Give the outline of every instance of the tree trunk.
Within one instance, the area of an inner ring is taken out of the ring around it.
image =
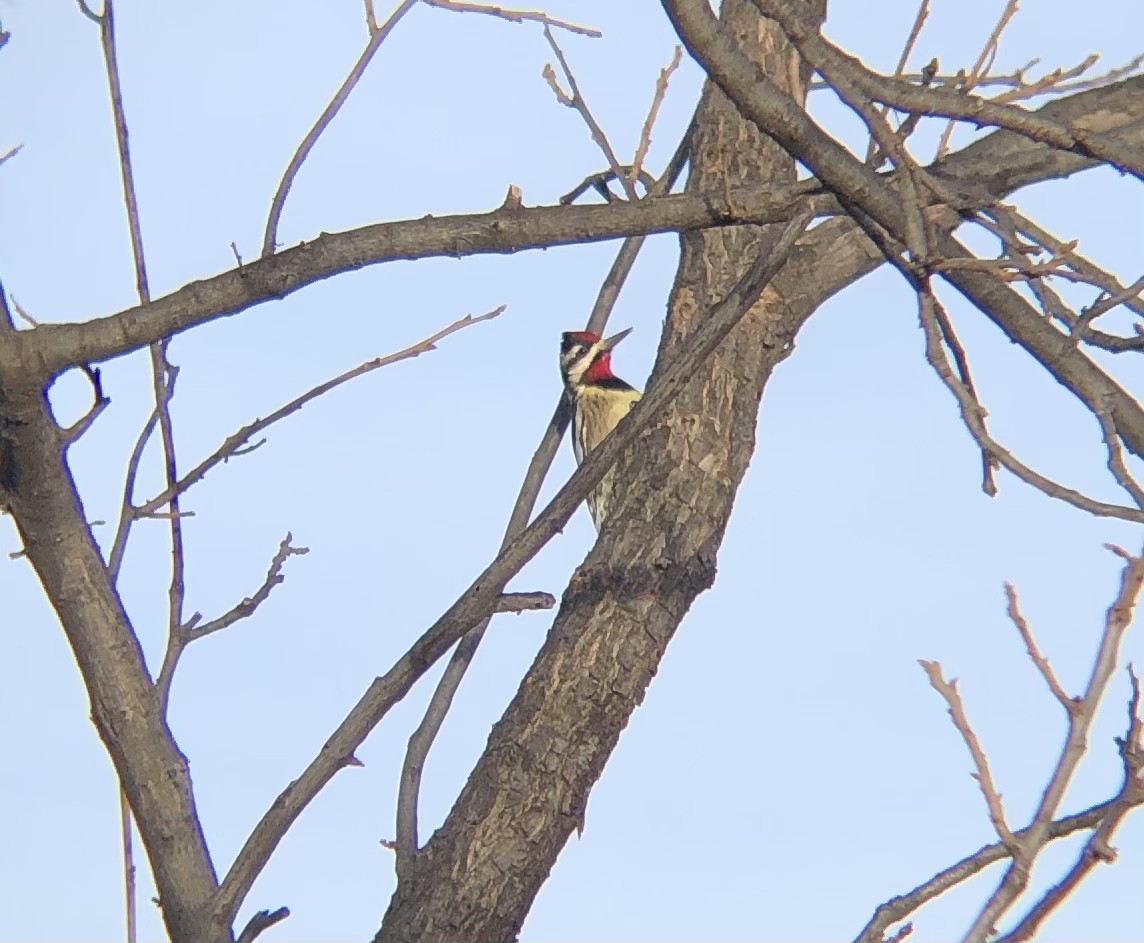
[[[737,490],[753,451],[759,402],[767,377],[790,349],[794,333],[810,311],[786,303],[780,277],[666,411],[666,415],[618,462],[613,510],[596,545],[571,580],[549,635],[448,817],[401,880],[375,940],[515,940],[534,899],[572,831],[582,823],[587,799],[632,712],[639,705],[673,634],[696,597],[714,582],[716,557]],[[793,160],[740,115],[720,91],[708,83],[699,106],[688,190],[722,199],[726,187],[738,184],[790,184],[796,175]],[[686,234],[659,355],[660,364],[777,236],[773,227],[737,227]],[[782,35],[745,0],[723,0],[722,17],[745,52],[801,102],[808,79]]]

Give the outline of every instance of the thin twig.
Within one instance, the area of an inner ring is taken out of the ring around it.
[[[994,28],[982,49],[967,78],[962,90],[967,93],[977,85],[982,75],[988,73],[989,69],[987,62],[991,63],[996,54],[1000,38],[1002,33],[1018,9],[1018,0],[1008,0]],[[935,160],[944,156],[948,148],[950,137],[956,122],[951,120],[943,131],[935,155]]]
[[[84,0],[76,0],[77,5],[81,13],[98,25],[101,25],[103,18],[106,14],[96,14],[92,8],[88,7]]]
[[[403,350],[367,361],[312,388],[271,413],[248,424],[231,435],[210,455],[159,494],[140,505],[132,507],[130,514],[137,518],[154,515],[157,510],[204,478],[211,469],[233,457],[249,453],[259,446],[261,442],[250,444],[253,437],[278,421],[298,411],[312,401],[347,382],[386,366],[435,350],[438,342],[461,329],[497,317],[506,309],[505,304],[481,315],[466,315],[430,336]]]
[[[0,165],[2,165],[15,156],[20,153],[24,146],[23,144],[18,144],[11,148],[7,151],[0,155]]]
[[[1139,509],[1101,502],[1073,489],[1068,488],[1038,473],[1023,463],[991,437],[984,424],[984,408],[969,393],[955,375],[942,350],[941,333],[935,313],[940,304],[927,290],[918,293],[919,313],[925,339],[926,358],[940,378],[956,399],[963,422],[978,446],[1003,467],[1021,480],[1050,496],[1095,515],[1144,523],[1144,513]]]
[[[603,35],[600,30],[575,24],[551,17],[540,11],[524,11],[453,0],[423,0],[429,6],[456,12],[469,12],[490,15],[516,23],[535,22],[540,23],[547,27],[554,27],[592,38],[599,38]]]
[[[1012,584],[1005,582],[1004,589],[1006,594],[1008,615],[1020,634],[1031,660],[1045,681],[1049,689],[1058,702],[1068,711],[1075,709],[1075,702],[1066,693],[1056,677],[1047,659],[1040,653],[1027,622],[1020,611],[1017,594]]]
[[[158,424],[158,411],[153,410],[139,433],[128,459],[126,468],[118,522],[107,563],[109,576],[113,584],[117,583],[121,569],[132,524],[137,518],[133,504],[134,488],[145,449]]]
[[[942,306],[934,305],[933,312],[941,332],[944,344],[952,353],[959,380],[968,395],[977,405],[977,411],[981,418],[982,427],[985,427],[985,410],[981,403],[972,378],[966,352],[958,337],[946,312]],[[998,492],[994,474],[1000,463],[984,448],[981,450],[982,466],[982,490],[987,496],[994,497]]]
[[[373,58],[385,40],[400,20],[417,4],[420,0],[403,0],[383,25],[369,31],[369,38],[366,46],[336,92],[299,145],[284,172],[273,197],[264,233],[261,255],[265,258],[273,254],[276,248],[278,227],[287,196],[299,171],[319,138],[338,113],[362,77]]]
[[[197,611],[183,624],[170,633],[164,657],[155,685],[160,705],[165,710],[168,703],[173,676],[182,655],[188,645],[192,642],[226,628],[241,620],[248,618],[268,599],[273,589],[285,580],[282,570],[289,557],[308,554],[309,548],[292,546],[292,535],[287,532],[270,564],[265,579],[255,592],[238,603],[222,615],[201,625],[201,615]]]
[[[1000,795],[994,784],[986,757],[978,739],[969,722],[956,686],[956,678],[947,682],[943,679],[940,664],[934,661],[918,660],[927,675],[931,685],[946,701],[954,725],[962,737],[969,751],[976,771],[973,775],[981,790],[988,810],[990,819],[1001,842],[1012,851],[1016,848],[1016,839],[1006,823]]]
[[[133,850],[133,818],[125,790],[119,789],[120,819],[120,836],[123,859],[123,869],[125,912],[125,943],[134,943],[137,939],[137,908],[136,869]]]
[[[205,623],[201,623],[202,615],[197,612],[191,616],[183,627],[191,641],[201,638],[226,628],[243,619],[250,617],[269,597],[272,590],[285,581],[281,571],[287,559],[292,556],[309,554],[309,548],[292,546],[292,534],[287,533],[270,564],[266,577],[254,594],[245,598],[222,615]]]
[[[1010,857],[1010,851],[999,841],[983,847],[947,868],[905,894],[890,899],[878,906],[870,920],[855,938],[855,943],[882,943],[888,927],[915,912],[927,903],[982,872],[991,865]],[[1049,828],[1048,840],[1064,838],[1083,830],[1096,828],[1105,818],[1117,799],[1113,799],[1097,804],[1084,811],[1055,820]],[[1013,834],[1019,842],[1029,830],[1024,829]],[[1142,795],[1137,805],[1144,803]]]
[[[547,64],[542,71],[543,76],[560,102],[577,111],[581,116],[588,128],[593,140],[604,155],[611,170],[624,189],[629,199],[635,202],[638,198],[633,179],[624,173],[619,161],[605,134],[593,115],[584,98],[562,50],[556,40],[547,24],[544,28],[544,34],[560,65],[571,93],[564,92],[561,88],[551,64]]]
[[[1103,87],[1128,77],[1139,71],[1144,64],[1144,54],[1140,54],[1121,66],[1115,67],[1102,74],[1086,80],[1066,83],[1056,87],[1055,92],[1063,94],[1071,94]]]
[[[997,204],[976,217],[975,221],[998,237],[1014,264],[1029,269],[1030,265],[1020,260],[1043,249],[1058,263],[1052,274],[1081,281],[1100,289],[1101,297],[1079,314],[1073,312],[1043,279],[1031,278],[1027,283],[1048,315],[1067,327],[1075,342],[1081,342],[1115,353],[1144,350],[1144,338],[1138,336],[1129,338],[1108,334],[1093,327],[1093,322],[1112,308],[1122,304],[1138,314],[1144,316],[1144,301],[1139,296],[1144,287],[1144,278],[1126,287],[1117,278],[1077,252],[1075,240],[1066,242],[1057,238],[1009,206]],[[1031,244],[1021,243],[1021,236],[1034,240]]]
[[[619,179],[610,168],[605,170],[588,175],[572,190],[562,195],[559,199],[560,205],[567,205],[573,203],[582,195],[590,190],[595,191],[608,203],[616,202],[621,199],[611,192],[608,185],[611,181]],[[640,169],[637,181],[645,186],[645,193],[649,193],[656,180],[646,170]],[[621,166],[620,171],[630,178],[633,166]]]
[[[898,78],[902,77],[906,64],[929,14],[929,0],[921,0],[912,25],[904,45],[893,75]],[[871,135],[868,143],[866,162],[871,163],[876,152],[876,143]],[[880,110],[883,117],[887,116],[890,108],[884,105]]]
[[[93,402],[88,411],[78,420],[70,426],[62,430],[61,437],[65,444],[69,445],[73,444],[87,431],[102,412],[110,405],[110,401],[103,392],[101,373],[99,369],[85,365],[82,369],[92,386]]]
[[[373,35],[380,29],[377,19],[373,0],[364,0],[364,11],[368,34]]]
[[[676,44],[672,59],[660,72],[656,82],[652,101],[642,126],[637,148],[628,176],[629,182],[633,184],[639,179],[650,144],[652,131],[660,108],[664,99],[671,76],[680,65],[682,54],[682,47]]]
[[[491,620],[486,617],[460,640],[435,688],[422,720],[410,737],[400,779],[396,817],[396,840],[393,845],[397,858],[399,881],[419,848],[418,815],[420,784],[425,761]],[[508,522],[501,546],[502,553],[525,529],[569,421],[568,403],[561,395],[527,470]],[[601,286],[585,329],[602,334],[622,288],[647,237],[637,236],[626,238]],[[652,195],[669,193],[688,161],[694,129],[694,120],[681,139],[663,175],[648,191]]]
[[[1110,406],[1104,401],[1095,413],[1100,424],[1108,456],[1107,465],[1115,480],[1133,499],[1140,508],[1144,509],[1144,489],[1128,469],[1120,439]]]
[[[13,312],[23,321],[31,327],[38,327],[40,322],[28,313],[20,304],[16,298],[12,295],[11,300],[11,307]]]
[[[1111,801],[1109,810],[1085,843],[1075,863],[1064,877],[1045,892],[1013,929],[999,939],[998,943],[1014,943],[1031,939],[1045,919],[1064,902],[1098,863],[1115,861],[1116,853],[1110,844],[1113,834],[1131,810],[1144,802],[1144,779],[1140,776],[1144,768],[1144,727],[1139,710],[1141,694],[1139,680],[1130,664],[1128,670],[1132,693],[1128,705],[1128,729],[1123,740],[1119,741],[1124,777],[1122,786],[1117,796]]]

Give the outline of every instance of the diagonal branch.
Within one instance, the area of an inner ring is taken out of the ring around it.
[[[1128,729],[1123,739],[1119,741],[1124,777],[1120,791],[1107,805],[1107,811],[1084,845],[1076,861],[1069,871],[1036,902],[1014,928],[999,939],[999,943],[1015,943],[1031,939],[1044,921],[1077,887],[1098,863],[1115,861],[1116,853],[1110,844],[1113,834],[1131,810],[1144,803],[1144,726],[1139,711],[1141,696],[1139,680],[1130,664],[1128,670],[1132,693],[1128,707]]]
[[[946,702],[954,725],[962,737],[972,758],[976,772],[972,776],[978,783],[988,809],[990,819],[1002,843],[1012,853],[1016,851],[1016,840],[1006,823],[1001,801],[1001,796],[995,787],[984,751],[966,716],[961,698],[956,686],[956,678],[946,682],[942,676],[940,663],[920,659],[919,663],[926,673],[931,685]]]
[[[988,73],[995,59],[1001,35],[1017,11],[1017,0],[1007,0],[1000,16],[982,50],[960,89],[964,93],[968,93],[978,85],[982,77]],[[946,125],[940,138],[935,157],[939,158],[946,153],[951,135],[956,122],[952,120]]]
[[[382,223],[330,235],[187,286],[153,303],[82,323],[45,324],[32,331],[22,331],[0,350],[0,371],[12,377],[34,371],[36,381],[53,377],[67,368],[109,359],[192,327],[241,312],[347,270],[394,260],[499,253],[670,231],[686,232],[713,227],[782,221],[805,191],[799,187],[732,188],[729,203],[688,194],[596,205],[501,209],[488,213]],[[976,205],[985,205],[1018,188],[1043,180],[1059,179],[1095,166],[1092,161],[1061,151],[1050,150],[1008,132],[995,132],[962,149],[932,169],[933,174],[957,189],[978,194]],[[1122,146],[1144,149],[1144,76],[1050,103],[1035,113],[1057,121],[1105,130]],[[828,139],[805,145],[809,160],[838,146]],[[838,213],[837,203],[824,195],[820,204],[822,213]]]
[[[567,21],[551,17],[540,11],[530,11],[511,9],[456,0],[423,0],[428,6],[456,12],[467,12],[490,15],[515,23],[533,22],[542,24],[546,27],[554,27],[592,38],[599,38],[603,35],[601,31],[594,28],[581,26]]]
[[[285,580],[282,571],[286,561],[291,556],[308,554],[309,548],[292,546],[292,535],[287,532],[271,562],[266,577],[254,593],[242,600],[225,613],[201,625],[200,613],[193,614],[188,621],[169,634],[168,643],[155,685],[159,702],[164,708],[168,705],[172,680],[180,659],[187,646],[192,642],[226,628],[243,619],[250,617],[269,597],[273,589]]]
[[[633,167],[631,172],[626,175],[606,135],[592,113],[579,88],[578,84],[563,52],[549,28],[545,25],[544,36],[559,62],[571,94],[562,91],[550,63],[545,65],[542,74],[559,102],[577,111],[588,128],[592,138],[603,154],[613,175],[621,183],[629,200],[635,201],[639,198],[635,186],[635,181],[638,177],[638,168]]]
[[[212,925],[218,929],[229,927],[241,902],[290,826],[335,773],[349,762],[354,752],[391,707],[405,695],[419,677],[460,638],[489,615],[506,583],[559,531],[624,450],[631,445],[754,304],[814,215],[805,204],[784,230],[768,257],[758,259],[722,302],[713,307],[704,321],[681,345],[644,396],[614,430],[585,459],[540,515],[519,535],[385,675],[376,679],[321,749],[308,768],[281,793],[247,839],[223,881],[213,904]]]
[[[251,443],[253,437],[282,419],[298,411],[309,403],[343,384],[376,370],[436,349],[436,344],[448,336],[468,326],[498,317],[507,307],[503,305],[479,316],[466,315],[432,335],[401,351],[364,362],[356,367],[318,385],[262,418],[257,419],[232,434],[210,455],[159,494],[142,504],[131,508],[133,518],[147,517],[203,479],[211,469],[235,456],[247,454],[260,446],[265,440]]]
[[[401,19],[417,4],[419,0],[402,0],[386,22],[378,27],[374,24],[372,4],[366,7],[369,39],[361,54],[331,99],[300,143],[285,170],[273,197],[264,233],[261,253],[263,258],[273,255],[277,245],[277,231],[287,196],[299,171],[320,137],[336,116],[358,83],[381,46]]]
[[[1045,681],[1050,691],[1059,703],[1068,711],[1075,709],[1075,702],[1066,693],[1056,677],[1047,659],[1041,654],[1026,620],[1020,611],[1017,594],[1012,584],[1005,582],[1004,587],[1007,599],[1007,612],[1023,641],[1030,658]]]
[[[870,920],[855,938],[855,943],[882,943],[888,928],[916,911],[929,902],[980,873],[993,864],[1010,857],[1010,850],[999,841],[983,847],[940,872],[922,884],[905,894],[890,899],[878,906]],[[1049,840],[1055,840],[1067,837],[1081,831],[1095,828],[1103,821],[1117,800],[1113,799],[1097,804],[1084,811],[1055,820],[1049,830]],[[1027,828],[1013,833],[1018,842],[1026,835]],[[1140,797],[1140,803],[1144,803],[1144,797]]]
[[[965,936],[966,941],[984,941],[992,932],[1000,918],[1010,909],[1027,886],[1033,863],[1049,839],[1049,828],[1086,748],[1089,730],[1117,663],[1123,637],[1132,620],[1134,608],[1144,585],[1144,556],[1133,557],[1119,550],[1125,561],[1119,592],[1107,612],[1093,668],[1083,696],[1077,699],[1075,708],[1068,713],[1068,732],[1056,764],[1028,829],[1016,846],[1013,860],[999,884],[979,913]]]

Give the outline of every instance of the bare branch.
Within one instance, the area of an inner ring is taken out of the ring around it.
[[[936,315],[941,306],[930,292],[923,291],[918,294],[919,314],[924,334],[927,360],[957,401],[961,417],[968,431],[985,454],[1023,481],[1050,496],[1093,514],[1144,523],[1144,511],[1099,501],[1051,480],[1028,467],[992,438],[985,426],[985,410],[954,374],[941,347],[941,334]]]
[[[929,0],[921,0],[918,10],[904,45],[894,72],[895,77],[901,78],[908,59],[927,19],[929,14]],[[871,135],[867,150],[866,163],[872,163],[876,152],[876,143]],[[889,106],[882,105],[881,112],[883,117],[888,116]],[[828,82],[823,87],[831,87]]]
[[[943,342],[953,355],[959,381],[968,396],[976,405],[976,411],[981,417],[983,427],[986,411],[981,403],[972,379],[966,352],[957,335],[947,314],[942,306],[934,305],[932,310],[941,332]],[[986,450],[982,448],[982,491],[990,497],[996,496],[997,490],[994,473],[1001,463]]]
[[[979,785],[988,809],[990,819],[1002,843],[1011,850],[1016,847],[1016,839],[1006,824],[1000,795],[995,788],[984,752],[968,720],[954,678],[947,682],[942,677],[940,663],[919,659],[920,665],[926,673],[933,688],[941,695],[948,705],[950,715],[956,728],[961,735],[971,755],[976,771],[973,775]]]
[[[1073,699],[1067,695],[1057,679],[1046,658],[1040,653],[1026,621],[1020,612],[1016,589],[1007,581],[1004,585],[1008,606],[1008,615],[1020,634],[1031,660],[1042,676],[1054,697],[1068,711],[1074,710],[1076,705]]]
[[[470,12],[490,15],[516,23],[533,22],[541,23],[546,27],[553,27],[593,38],[600,38],[603,34],[597,29],[578,25],[551,17],[541,11],[522,11],[474,3],[462,2],[458,0],[423,0],[429,6],[457,12]]]
[[[70,445],[79,439],[110,404],[110,399],[104,395],[101,376],[99,369],[84,365],[82,370],[91,383],[93,395],[93,404],[85,414],[73,424],[62,431],[62,437],[65,443]]]
[[[554,608],[556,601],[554,595],[544,592],[533,592],[529,593],[501,593],[494,613],[520,613],[526,611],[545,610]]]
[[[119,791],[120,843],[123,860],[125,943],[134,943],[137,939],[137,906],[136,868],[133,847],[134,841],[132,812],[125,791],[122,787]]]
[[[1124,634],[1132,619],[1134,608],[1144,583],[1144,557],[1126,556],[1118,595],[1108,610],[1094,665],[1084,694],[1068,714],[1068,733],[1056,764],[1028,830],[1014,849],[1013,860],[1000,883],[977,916],[965,937],[966,941],[983,941],[991,934],[998,921],[1013,905],[1027,886],[1033,862],[1048,841],[1049,827],[1087,746],[1088,733],[1117,662]]]
[[[309,554],[309,548],[292,546],[292,534],[287,533],[270,564],[266,577],[254,594],[245,598],[221,616],[201,625],[201,615],[197,612],[190,617],[184,626],[190,642],[228,627],[241,620],[252,616],[257,608],[269,598],[271,590],[286,580],[281,571],[287,559],[292,556]],[[529,608],[541,608],[537,606]]]
[[[24,146],[23,143],[12,147],[7,151],[0,155],[0,165],[2,165],[15,156],[20,153]]]
[[[561,49],[548,26],[544,26],[544,34],[560,65],[571,92],[566,94],[560,87],[551,64],[547,64],[541,73],[561,103],[577,111],[581,116],[588,128],[594,141],[603,153],[612,172],[622,185],[630,201],[638,201],[638,195],[634,185],[635,175],[630,177],[623,172],[621,165],[605,134],[593,115],[580,91],[574,75]]]
[[[400,20],[417,4],[419,0],[403,0],[381,27],[373,28],[372,5],[367,6],[367,22],[370,26],[368,43],[334,95],[299,145],[283,174],[273,197],[264,233],[261,255],[264,259],[274,254],[277,244],[277,231],[287,196],[298,173],[317,141],[336,116],[362,77],[378,50]]]
[[[287,559],[293,555],[306,555],[310,549],[292,546],[292,535],[287,533],[271,562],[265,580],[252,595],[245,598],[222,615],[202,625],[198,625],[201,615],[197,612],[183,625],[178,626],[169,633],[167,646],[155,686],[160,705],[164,711],[168,704],[174,673],[184,650],[191,642],[226,628],[243,619],[250,617],[269,597],[273,589],[285,580],[282,570]]]
[[[263,910],[256,913],[249,921],[237,938],[236,943],[251,943],[266,930],[290,916],[290,910],[285,906],[273,911]]]
[[[368,33],[371,37],[380,29],[376,16],[373,0],[364,0],[364,11]]]
[[[621,199],[611,192],[608,185],[611,181],[619,179],[611,168],[589,175],[570,191],[562,195],[559,199],[560,205],[567,205],[573,203],[582,195],[590,190],[595,191],[607,202],[612,202]],[[641,169],[637,176],[638,181],[644,185],[646,193],[650,191],[656,180],[648,173]],[[623,174],[630,178],[635,165],[627,165],[620,168]]]
[[[1045,919],[1065,901],[1098,863],[1115,861],[1116,853],[1110,843],[1114,832],[1132,809],[1144,803],[1144,728],[1139,711],[1141,691],[1138,679],[1130,664],[1128,670],[1132,692],[1128,707],[1128,728],[1124,740],[1118,740],[1124,768],[1124,780],[1118,795],[1108,804],[1107,812],[1086,842],[1074,864],[1062,879],[1050,888],[1030,909],[1014,929],[999,939],[999,943],[1015,943],[1033,938]]]
[[[233,457],[248,454],[265,441],[250,444],[253,437],[278,421],[298,411],[312,401],[347,382],[386,366],[435,350],[438,342],[464,328],[497,317],[507,308],[504,304],[478,316],[466,315],[432,335],[401,351],[368,361],[314,387],[273,412],[243,427],[229,437],[209,456],[155,497],[131,509],[135,517],[151,516],[160,508],[204,478],[211,469]]]
[[[1105,402],[1097,412],[1097,417],[1099,421],[1108,456],[1107,465],[1114,478],[1134,500],[1139,508],[1144,509],[1144,488],[1136,480],[1127,467],[1120,440],[1111,411]]]
[[[21,306],[16,298],[12,295],[11,302],[11,307],[13,312],[23,321],[29,326],[34,328],[39,326],[40,322],[33,317]]]
[[[637,149],[627,178],[633,185],[639,179],[650,144],[652,130],[664,98],[670,78],[681,62],[682,46],[676,45],[673,56],[668,65],[661,70],[656,83],[652,101],[642,127]]]
[[[98,14],[86,4],[85,0],[76,0],[77,5],[81,13],[95,23],[102,26],[105,17],[107,16],[106,11],[102,14]]]
[[[962,89],[966,94],[975,87],[983,74],[989,71],[986,61],[991,65],[995,58],[1001,34],[1017,11],[1018,5],[1017,0],[1007,0],[1000,17],[966,79]],[[956,122],[950,120],[942,134],[934,158],[939,159],[947,153],[950,137]]]
[[[954,864],[907,893],[893,898],[878,906],[871,919],[855,939],[855,943],[882,943],[888,927],[915,912],[927,903],[980,873],[991,865],[1010,857],[1010,850],[999,841],[985,846]],[[1048,831],[1049,840],[1055,840],[1073,835],[1078,831],[1096,828],[1103,820],[1115,803],[1115,798],[1096,805],[1082,812],[1063,817],[1053,822]],[[1019,842],[1029,830],[1024,829],[1013,834]]]
[[[0,346],[0,369],[7,371],[36,369],[47,379],[70,367],[118,356],[162,338],[290,294],[340,272],[395,260],[510,252],[649,233],[782,221],[805,194],[805,185],[790,187],[732,188],[730,205],[682,194],[603,206],[540,207],[375,224],[326,236],[190,285],[150,304],[81,323],[44,324],[35,331],[16,333],[16,344]],[[1065,177],[1093,166],[1083,158],[996,133],[947,158],[938,169],[943,179],[981,194],[964,207],[973,209],[1036,181]],[[1114,90],[1083,94],[1050,104],[1032,114],[1074,126],[1100,127],[1120,146],[1141,149],[1144,136],[1139,119],[1144,111],[1144,78],[1129,80]],[[825,176],[841,187],[834,163],[839,147],[828,138],[815,136],[803,145],[788,139],[787,144],[805,153],[820,181]],[[881,217],[885,181],[871,172],[861,183]],[[767,106],[783,112],[784,120],[807,122],[805,114],[783,104],[777,90],[773,96],[758,96]],[[813,198],[822,214],[839,213],[837,201],[821,192]]]
[[[113,585],[117,583],[121,569],[131,526],[137,517],[133,504],[134,488],[144,451],[158,424],[158,412],[153,410],[136,439],[127,463],[118,522],[107,564],[109,575]]]
[[[1074,93],[1101,88],[1130,76],[1139,71],[1144,64],[1144,54],[1140,54],[1121,66],[1113,68],[1101,75],[1086,80],[1067,83],[1057,87],[1056,91],[1062,93]]]

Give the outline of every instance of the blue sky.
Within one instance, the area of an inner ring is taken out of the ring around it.
[[[589,802],[585,835],[571,839],[523,928],[527,940],[837,939],[853,936],[879,904],[993,838],[965,749],[916,662],[936,658],[959,684],[1015,826],[1031,814],[1063,738],[1064,721],[1005,617],[1002,581],[1014,582],[1037,638],[1070,691],[1083,684],[1120,568],[1103,542],[1140,549],[1138,528],[1084,516],[1001,474],[997,499],[979,492],[979,459],[947,393],[924,361],[913,299],[896,276],[881,270],[823,306],[765,392],[756,453],[720,554],[717,585],[695,604]],[[345,386],[274,428],[264,448],[216,470],[187,496],[188,608],[212,617],[255,589],[285,532],[312,551],[287,563],[287,579],[255,617],[190,648],[175,680],[171,724],[192,764],[202,819],[220,871],[280,789],[297,775],[372,678],[386,669],[493,557],[521,477],[558,395],[557,334],[583,323],[615,247],[596,244],[493,258],[393,263],[346,275],[176,339],[170,355],[181,368],[174,412],[181,466],[189,467],[234,430],[329,376],[419,339],[460,316],[507,304],[505,315],[445,340],[438,351]],[[152,290],[156,296],[232,266],[232,240],[245,259],[256,256],[270,198],[291,152],[366,41],[360,4],[206,0],[191,7],[124,1],[117,6],[123,78]],[[529,205],[551,202],[603,162],[574,113],[557,105],[539,73],[551,56],[538,28],[418,8],[400,24],[296,181],[279,230],[282,244],[381,220],[492,209],[513,182]],[[0,54],[0,151],[25,146],[0,172],[0,278],[23,307],[40,321],[90,319],[131,305],[133,285],[97,31],[69,2],[0,0],[0,17],[13,38]],[[26,561],[6,561],[19,542],[10,526],[0,528],[5,627],[0,633],[3,848],[4,940],[108,940],[121,932],[116,786],[67,647]],[[361,939],[373,934],[392,888],[392,809],[404,744],[430,693],[435,671],[383,723],[359,754],[366,767],[341,772],[290,832],[243,911],[288,905],[294,914],[266,940]],[[992,326],[946,292],[997,437],[1039,470],[1104,498],[1113,498],[1094,421]],[[674,37],[658,3],[551,0],[547,12],[603,28],[603,40],[560,36],[584,92],[620,154],[629,155]],[[544,636],[551,614],[501,617],[492,627],[426,768],[422,828],[438,825]],[[1021,194],[1019,205],[1127,281],[1140,276],[1141,185],[1100,170]],[[997,67],[1073,65],[1095,50],[1110,67],[1140,52],[1144,12],[1119,0],[1047,1],[1022,9],[1003,41]],[[148,362],[139,355],[103,366],[112,406],[71,455],[90,519],[115,520],[125,456],[150,408]],[[1143,927],[1144,819],[1137,815],[1118,834],[1119,862],[1099,869],[1044,931],[1046,940],[1128,940]],[[617,373],[641,385],[652,363],[678,240],[651,238],[611,321],[636,330],[615,356]],[[124,594],[151,663],[162,657],[168,556],[161,522],[138,525],[125,563]],[[914,13],[912,0],[888,0],[877,8],[836,2],[826,32],[873,67],[892,69]],[[938,0],[911,62],[969,66],[998,14],[997,2]],[[1075,811],[1113,794],[1121,771],[1112,738],[1123,733],[1127,684],[1118,672],[1064,810]],[[512,586],[558,593],[594,538],[583,510]],[[666,162],[698,96],[701,73],[687,60],[673,78],[648,161],[655,172]],[[963,932],[997,871],[922,912],[917,933],[935,940]],[[855,120],[821,92],[812,111],[858,147]],[[83,409],[84,381],[69,375],[54,390],[62,419]],[[1076,843],[1052,849],[1035,877],[1042,887],[1073,859]],[[141,938],[159,939],[162,927],[143,884]],[[158,491],[159,456],[149,452],[138,497]],[[546,496],[572,471],[571,448],[562,447]],[[1120,381],[1144,394],[1135,363],[1114,362]],[[1123,658],[1144,662],[1144,642],[1133,628]]]

